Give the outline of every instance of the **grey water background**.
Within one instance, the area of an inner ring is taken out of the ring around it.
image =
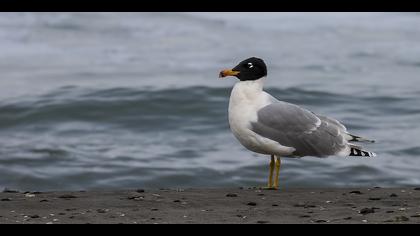
[[[259,186],[266,184],[269,158],[246,151],[230,133],[227,117],[228,98],[235,79],[217,79],[219,70],[231,67],[243,59],[252,56],[264,57],[269,69],[266,89],[279,99],[301,105],[317,113],[332,116],[343,122],[353,133],[375,139],[377,143],[365,146],[378,154],[377,158],[367,159],[330,157],[326,159],[307,157],[300,159],[282,159],[281,187],[418,186],[420,182],[420,14],[416,13],[0,13],[0,187],[25,190],[70,190],[112,188],[218,187]]]

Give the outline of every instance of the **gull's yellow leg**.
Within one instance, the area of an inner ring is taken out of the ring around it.
[[[274,155],[271,155],[270,167],[269,178],[268,184],[268,188],[272,188],[273,186],[273,175],[275,164],[275,160]]]
[[[281,159],[280,157],[276,157],[276,164],[275,162],[276,171],[274,187],[276,189],[278,189],[279,185],[279,175],[281,163]]]

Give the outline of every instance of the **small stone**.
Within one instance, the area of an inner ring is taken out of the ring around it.
[[[405,216],[397,216],[396,218],[395,216],[395,221],[398,222],[404,222],[409,221],[409,218]]]
[[[135,195],[137,196],[133,196],[127,197],[128,200],[132,200],[139,201],[144,199],[144,196]]]
[[[369,200],[376,201],[381,200],[381,198],[377,197],[372,197],[370,198],[369,199]]]
[[[364,215],[368,214],[375,213],[375,212],[374,208],[364,208],[360,210],[359,213],[360,214]]]
[[[11,199],[9,198],[4,198],[0,200],[1,201],[6,202],[7,201],[11,201]]]
[[[66,195],[62,195],[57,198],[64,199],[71,199],[78,198],[76,196],[68,194],[64,194]]]
[[[313,222],[320,223],[325,223],[330,222],[328,220],[318,219],[320,220],[316,220]]]
[[[268,221],[263,221],[261,220],[256,222],[259,224],[266,224],[270,222]]]
[[[44,199],[39,202],[50,202],[48,200]]]
[[[279,205],[277,204],[272,204],[273,207],[277,207]]]
[[[303,215],[299,216],[299,218],[310,218],[312,216],[308,215]]]
[[[152,211],[158,211],[158,209],[157,208],[153,208],[153,209],[150,210]]]
[[[360,191],[357,190],[349,192],[351,194],[355,194],[359,195],[364,194]]]
[[[37,196],[35,194],[27,193],[26,192],[25,197],[32,198]]]
[[[28,217],[34,219],[36,219],[41,217],[38,215],[32,215]]]
[[[418,214],[414,215],[410,216],[410,217],[415,218],[419,218],[420,216],[420,214]]]
[[[136,192],[139,193],[144,193],[146,191],[143,189],[137,189]]]
[[[102,214],[105,213],[106,213],[110,210],[106,209],[98,209],[97,212]]]
[[[398,197],[398,195],[394,193],[390,194],[390,197]]]
[[[396,211],[390,210],[388,211],[385,212],[387,213],[394,213]]]
[[[175,200],[172,202],[177,203],[182,202],[179,200]]]
[[[225,196],[228,197],[238,197],[238,195],[233,193],[229,193]]]
[[[250,206],[255,206],[258,204],[255,202],[248,202],[247,205]]]
[[[351,220],[353,218],[351,217],[346,217],[342,219],[346,220]]]
[[[316,208],[317,206],[306,203],[298,203],[292,206],[296,207],[311,208]]]
[[[415,187],[417,188],[413,188],[415,189],[413,190],[420,191],[420,187]]]

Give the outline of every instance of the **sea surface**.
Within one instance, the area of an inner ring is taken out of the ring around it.
[[[253,56],[262,57],[268,64],[267,90],[279,99],[298,104],[317,113],[334,117],[344,123],[352,133],[374,139],[376,143],[365,146],[379,155],[375,158],[319,158],[283,159],[280,180],[280,187],[336,187],[369,186],[395,187],[420,185],[420,14],[416,13],[0,13],[0,188],[41,191],[140,188],[231,187],[266,185],[269,157],[246,151],[230,132],[227,117],[228,100],[235,78],[218,80],[218,71],[234,66],[243,59]]]

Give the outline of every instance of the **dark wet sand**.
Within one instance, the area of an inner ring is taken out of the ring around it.
[[[254,224],[277,223],[420,223],[420,188],[400,188],[396,189],[382,188],[312,189],[295,189],[265,190],[241,188],[234,189],[188,189],[154,190],[100,191],[79,192],[19,193],[5,192],[0,194],[0,223],[38,223],[42,224],[95,223],[128,224],[157,223],[161,224],[170,223],[250,223]]]

